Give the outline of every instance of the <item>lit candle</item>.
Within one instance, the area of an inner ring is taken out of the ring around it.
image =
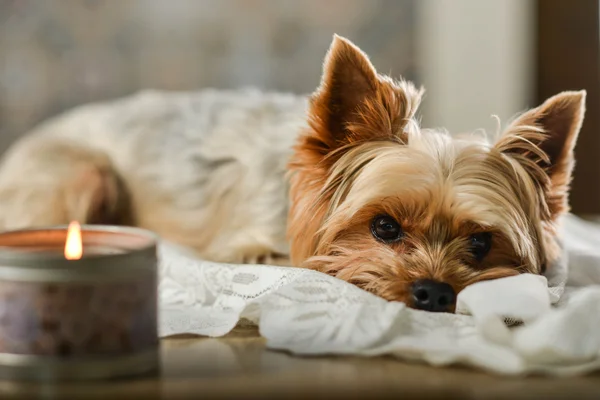
[[[18,379],[71,380],[99,379],[147,373],[158,370],[157,291],[157,271],[156,238],[151,232],[135,228],[111,226],[86,226],[74,221],[67,227],[24,230],[0,233],[0,371],[3,376]]]
[[[69,225],[67,233],[67,238],[65,244],[64,255],[67,260],[77,260],[81,258],[83,253],[83,247],[81,233],[81,229],[80,224],[76,221],[72,221]]]

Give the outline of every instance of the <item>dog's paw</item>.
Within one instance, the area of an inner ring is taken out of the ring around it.
[[[285,266],[289,266],[290,262],[288,257],[284,255],[275,253],[268,253],[266,254],[260,254],[248,255],[244,257],[242,263],[245,264],[268,265]]]

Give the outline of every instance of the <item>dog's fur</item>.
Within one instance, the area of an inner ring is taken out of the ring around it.
[[[0,172],[0,226],[5,229],[79,222],[132,224],[154,230],[166,239],[194,249],[202,257],[223,262],[280,263],[289,256],[293,265],[317,269],[348,281],[384,297],[412,304],[409,285],[423,278],[449,283],[456,293],[474,282],[529,272],[539,273],[558,256],[556,225],[560,216],[568,211],[568,191],[573,165],[573,149],[584,115],[585,92],[564,92],[516,118],[494,141],[475,135],[455,139],[443,132],[421,129],[415,117],[423,92],[410,83],[378,75],[365,54],[348,41],[336,36],[326,57],[321,85],[310,98],[253,91],[181,93],[147,92],[118,101],[81,107],[47,122],[22,139],[6,154]],[[387,244],[374,238],[371,221],[378,215],[388,215],[400,224],[404,233],[401,239]],[[493,241],[488,254],[479,261],[472,254],[471,234],[488,232]]]

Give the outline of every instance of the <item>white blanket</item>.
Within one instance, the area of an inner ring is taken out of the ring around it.
[[[600,368],[600,226],[569,216],[565,219],[563,231],[564,257],[549,269],[553,274],[545,277],[526,274],[472,285],[458,295],[457,314],[431,313],[409,309],[403,303],[386,301],[347,283],[314,271],[285,267],[216,264],[191,258],[179,249],[168,245],[162,245],[159,292],[161,305],[160,322],[160,336],[188,333],[212,336],[223,336],[242,320],[257,324],[268,347],[305,355],[350,354],[363,356],[392,355],[400,359],[421,361],[434,365],[462,364],[501,374],[517,375],[539,373],[562,375],[579,374]]]

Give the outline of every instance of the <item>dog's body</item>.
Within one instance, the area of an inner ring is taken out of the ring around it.
[[[1,226],[6,230],[38,225],[64,224],[72,220],[94,223],[126,223],[154,230],[166,239],[192,248],[202,257],[216,261],[241,263],[266,262],[275,255],[280,259],[289,253],[285,232],[288,207],[287,194],[286,166],[299,133],[305,128],[307,100],[305,96],[265,93],[253,90],[235,91],[206,90],[196,93],[177,93],[147,91],[117,101],[80,107],[45,123],[9,150],[0,171],[0,196],[3,206]]]
[[[293,265],[316,269],[346,280],[386,298],[430,311],[452,311],[456,293],[474,282],[527,272],[539,273],[558,256],[556,222],[568,209],[568,190],[573,164],[573,148],[583,117],[585,92],[564,92],[518,118],[493,142],[481,137],[453,138],[445,133],[421,129],[414,117],[423,93],[410,83],[378,75],[366,56],[348,41],[336,37],[327,57],[321,87],[310,97],[245,91],[239,92],[204,91],[196,94],[147,92],[115,102],[81,107],[41,126],[10,149],[0,169],[0,223],[3,229],[80,222],[133,224],[153,230],[169,240],[194,249],[200,257],[223,262],[280,263],[289,256]]]

